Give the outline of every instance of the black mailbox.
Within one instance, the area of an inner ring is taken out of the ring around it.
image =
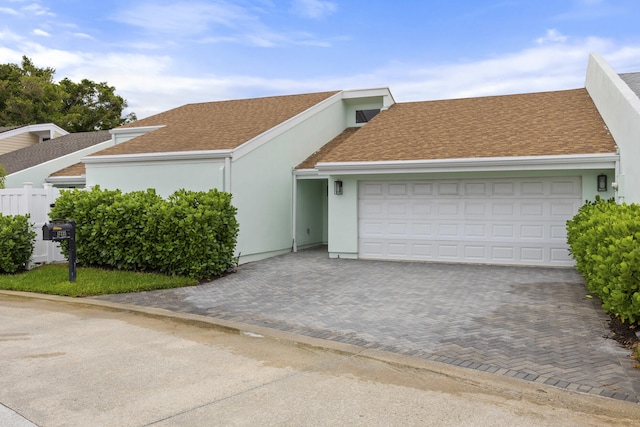
[[[68,241],[69,275],[69,282],[76,282],[76,224],[74,220],[67,220],[53,219],[49,224],[44,224],[42,228],[43,234],[43,240],[49,240],[55,242]]]
[[[44,224],[42,228],[43,232],[43,240],[50,240],[56,242],[67,240],[71,239],[73,234],[75,234],[75,227],[73,223],[64,221],[66,222],[53,222],[46,224]]]

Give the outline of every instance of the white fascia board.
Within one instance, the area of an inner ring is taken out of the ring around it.
[[[384,97],[388,97],[388,102],[385,103],[385,109],[396,103],[388,87],[384,87],[382,88],[358,89],[346,90],[342,92],[343,96],[341,97],[344,99],[351,99],[372,97],[376,97],[380,96]]]
[[[195,161],[205,161],[213,159],[223,159],[232,156],[232,150],[211,150],[207,151],[193,151],[171,152],[147,153],[116,155],[91,156],[82,158],[82,162],[86,165],[93,165],[108,166],[126,163],[128,164],[132,163],[143,164],[166,162]]]
[[[455,172],[517,171],[558,170],[569,169],[614,169],[616,164],[620,157],[617,153],[609,154],[594,154],[545,156],[509,157],[477,158],[400,161],[360,162],[338,162],[316,163],[316,169],[319,176],[340,174],[344,175],[365,174],[377,174]]]
[[[67,131],[52,123],[45,124],[40,124],[28,125],[24,126],[8,131],[0,133],[0,139],[4,139],[25,133],[57,132],[62,136],[70,134]]]
[[[326,175],[320,176],[317,169],[298,169],[300,170],[295,170],[294,169],[293,174],[296,179],[326,179]]]
[[[63,185],[86,186],[86,175],[81,175],[79,176],[61,176],[53,177],[51,176],[46,178],[46,182],[55,185]]]
[[[158,125],[154,126],[144,126],[138,127],[116,128],[108,131],[113,135],[119,135],[136,134],[138,135],[143,134],[165,127],[165,125]]]

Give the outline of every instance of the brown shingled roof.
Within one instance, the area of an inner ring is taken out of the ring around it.
[[[62,177],[60,176],[72,177],[86,175],[86,168],[84,163],[80,162],[60,170],[50,175],[54,177]]]
[[[329,155],[330,152],[335,148],[339,146],[347,139],[351,137],[354,133],[361,128],[348,128],[341,133],[328,143],[324,145],[321,149],[317,151],[303,162],[296,167],[296,169],[309,169],[314,168],[315,164],[321,159]]]
[[[109,155],[208,150],[232,149],[308,109],[338,92],[334,91],[318,93],[202,103],[185,105],[126,125],[120,128],[151,126],[166,126],[157,130],[92,155]]]
[[[351,162],[496,157],[612,153],[616,151],[616,146],[593,102],[585,89],[562,91],[422,102],[398,103],[377,115],[373,120],[336,146],[313,159],[314,164],[318,162]],[[306,160],[302,165],[309,167]]]

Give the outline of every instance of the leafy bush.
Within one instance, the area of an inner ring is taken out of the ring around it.
[[[0,213],[0,273],[14,273],[26,269],[33,253],[36,234],[31,228],[29,221],[29,215],[4,216]]]
[[[153,189],[124,194],[118,190],[103,190],[95,186],[91,191],[75,190],[62,192],[50,214],[52,218],[74,219],[77,224],[76,234],[78,263],[87,266],[97,266],[136,271],[152,271],[201,279],[221,274],[234,264],[234,253],[239,226],[235,218],[236,210],[231,204],[231,195],[215,190],[206,192],[178,191],[165,200],[158,196]]]
[[[586,284],[590,291],[601,298],[605,310],[614,314],[624,321],[635,322],[640,320],[640,204],[617,204],[612,200],[606,201],[596,198],[596,202],[587,202],[573,219],[567,222],[567,239],[571,253],[576,262],[576,268],[583,274]]]

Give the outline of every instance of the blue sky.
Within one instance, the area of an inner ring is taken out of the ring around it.
[[[129,102],[129,109],[141,118],[186,103],[344,89],[389,87],[398,102],[568,89],[583,87],[589,52],[597,52],[618,72],[640,71],[640,0],[453,0],[449,1],[273,0],[153,1],[137,0],[0,0],[0,63],[19,62],[25,54],[38,66],[56,68],[56,79],[107,81]]]

